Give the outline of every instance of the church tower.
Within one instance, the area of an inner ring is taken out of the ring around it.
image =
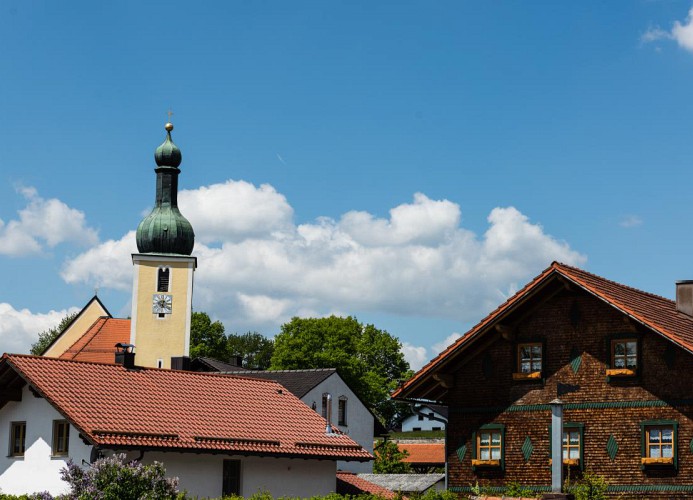
[[[140,222],[136,234],[138,253],[132,255],[134,271],[130,343],[135,345],[137,365],[147,367],[170,368],[175,357],[174,368],[182,368],[182,357],[189,356],[190,340],[190,325],[192,309],[193,276],[197,265],[197,259],[191,256],[194,244],[194,234],[191,224],[179,211],[177,204],[178,178],[182,156],[180,151],[171,139],[172,123],[167,123],[165,127],[167,133],[166,140],[155,150],[156,194],[155,205],[151,213]]]

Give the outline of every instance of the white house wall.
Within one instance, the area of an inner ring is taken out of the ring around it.
[[[424,408],[422,411],[425,415],[423,420],[419,420],[417,415],[412,415],[403,420],[402,425],[402,432],[411,432],[415,429],[423,431],[430,431],[435,427],[445,431],[446,426],[445,422],[429,419],[428,414],[431,413],[437,418],[443,418],[441,415],[428,409]]]
[[[370,411],[366,408],[338,374],[335,372],[301,398],[311,408],[315,402],[317,412],[321,415],[322,403],[322,395],[328,392],[332,397],[332,425],[336,426],[364,448],[371,453],[373,452],[374,418]],[[337,469],[358,473],[372,473],[373,462],[337,461]],[[340,396],[347,396],[347,405],[346,426],[338,426],[338,402]]]
[[[336,468],[335,461],[280,458],[248,457],[185,453],[145,452],[142,463],[163,462],[168,477],[179,477],[179,488],[194,496],[215,498],[222,496],[222,482],[223,460],[228,459],[236,459],[241,461],[241,496],[248,497],[257,492],[268,492],[274,497],[294,497],[305,498],[317,495],[325,495],[336,490]],[[130,453],[129,457],[134,458],[137,454]]]
[[[10,402],[0,409],[0,492],[7,494],[20,494],[47,491],[55,495],[65,493],[68,485],[60,479],[60,469],[66,466],[67,457],[51,458],[52,444],[53,421],[65,419],[53,407],[42,398],[35,397],[26,386],[22,392],[22,402]],[[8,457],[10,448],[10,432],[11,422],[22,422],[26,422],[25,453],[23,457]],[[83,459],[89,461],[91,447],[84,444],[79,437],[76,429],[71,426],[69,433],[69,455],[75,463],[81,463]]]

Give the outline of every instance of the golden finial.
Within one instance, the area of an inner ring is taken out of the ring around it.
[[[174,114],[170,108],[169,109],[167,113],[168,117],[168,121],[165,126],[165,128],[168,132],[172,131],[174,127],[172,123],[171,122],[171,116]]]

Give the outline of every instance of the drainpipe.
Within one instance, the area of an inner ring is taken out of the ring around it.
[[[326,396],[327,411],[326,420],[326,428],[325,433],[329,435],[333,433],[331,424],[332,402],[332,398],[331,394],[328,393]]]
[[[551,429],[552,463],[551,469],[552,473],[552,480],[551,489],[552,493],[561,493],[563,482],[563,452],[562,448],[563,428],[563,402],[557,398],[549,403],[551,407]]]

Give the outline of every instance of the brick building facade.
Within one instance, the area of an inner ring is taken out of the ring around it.
[[[449,405],[447,443],[448,486],[455,491],[467,492],[476,484],[502,489],[503,484],[518,482],[540,492],[550,490],[551,479],[550,454],[550,402],[558,396],[564,403],[563,451],[565,472],[575,479],[585,471],[602,475],[609,483],[609,493],[642,498],[689,498],[693,493],[693,317],[682,312],[675,302],[642,292],[556,262],[543,273],[437,357],[397,391],[394,397],[437,401]]]

